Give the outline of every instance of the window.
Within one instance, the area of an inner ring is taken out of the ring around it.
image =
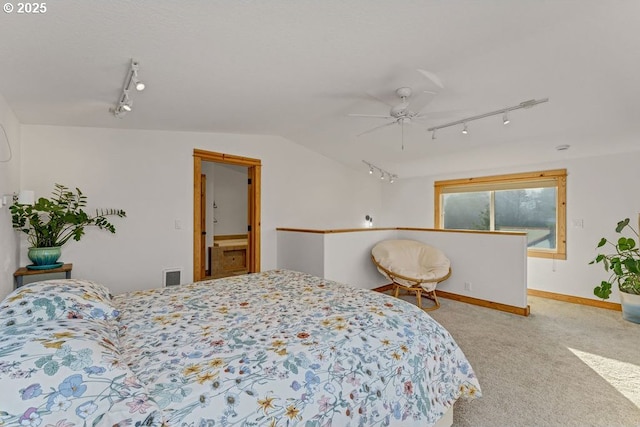
[[[566,259],[566,169],[441,181],[434,182],[435,206],[435,228],[496,231],[515,231],[526,232],[528,237],[528,255],[534,257]]]

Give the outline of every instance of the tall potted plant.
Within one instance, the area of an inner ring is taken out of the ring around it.
[[[26,233],[30,246],[28,255],[33,264],[26,267],[30,269],[49,269],[58,267],[62,264],[57,262],[61,252],[61,247],[71,239],[79,241],[85,233],[85,228],[92,226],[115,233],[115,226],[108,221],[106,217],[111,216],[126,217],[125,211],[118,209],[97,209],[94,215],[90,215],[84,211],[88,198],[77,188],[73,191],[60,184],[56,184],[51,199],[41,198],[33,205],[14,204],[10,207],[13,228]]]
[[[599,253],[589,264],[602,263],[606,272],[610,273],[609,279],[602,282],[594,288],[594,294],[603,299],[608,299],[612,291],[612,287],[615,282],[620,292],[623,318],[632,322],[640,323],[640,251],[637,244],[639,236],[637,231],[629,224],[629,217],[617,223],[616,232],[620,233],[627,227],[635,237],[621,237],[614,243],[603,237],[596,247],[601,248],[607,245],[613,248],[612,252],[608,254]]]

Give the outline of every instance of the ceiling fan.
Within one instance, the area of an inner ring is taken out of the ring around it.
[[[409,87],[401,87],[395,90],[395,94],[400,98],[400,103],[391,106],[390,112],[386,115],[354,114],[347,114],[352,117],[356,117],[384,119],[388,122],[360,133],[358,137],[395,124],[400,125],[402,130],[402,149],[404,149],[404,125],[420,119],[425,118],[427,114],[411,110],[409,99],[413,95],[413,90]],[[418,71],[442,89],[443,86],[439,78],[434,74],[425,70],[418,69]],[[434,91],[425,90],[421,92],[435,94]]]

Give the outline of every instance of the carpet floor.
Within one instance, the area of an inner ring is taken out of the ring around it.
[[[524,317],[441,298],[442,308],[428,313],[449,330],[473,366],[482,388],[483,397],[472,401],[459,400],[454,407],[454,426],[462,427],[497,426],[640,426],[640,325],[623,320],[620,312],[584,306],[535,297],[528,297],[532,315]],[[415,297],[403,296],[406,301],[415,303]]]

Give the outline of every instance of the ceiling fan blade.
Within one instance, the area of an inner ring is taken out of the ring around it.
[[[375,131],[380,129],[384,127],[390,126],[396,124],[396,121],[392,121],[392,122],[387,123],[373,128],[356,135],[358,137]]]
[[[440,88],[444,88],[444,86],[442,82],[439,77],[435,74],[429,71],[422,69],[417,69],[417,71],[430,80]]]
[[[384,115],[377,115],[359,114],[348,114],[348,116],[355,117],[375,118],[392,119],[394,118],[392,116]]]

